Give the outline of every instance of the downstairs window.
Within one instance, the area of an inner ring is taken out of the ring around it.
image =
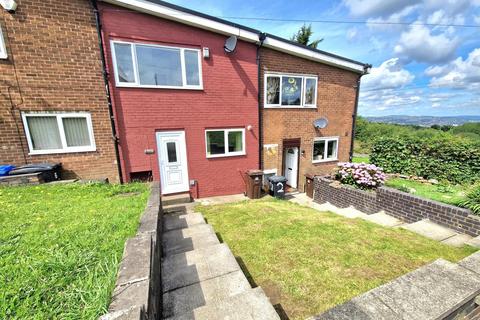
[[[210,130],[206,130],[206,140],[207,158],[220,157],[232,156],[245,155],[245,129],[214,129]]]

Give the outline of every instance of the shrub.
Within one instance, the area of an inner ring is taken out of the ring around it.
[[[362,189],[371,189],[376,188],[384,184],[386,177],[381,168],[378,167],[372,164],[358,163],[339,163],[338,165],[339,167],[336,173],[336,179],[344,184],[353,185]]]
[[[432,138],[408,137],[391,137],[378,139],[373,146],[370,161],[375,164],[382,167],[386,172],[420,176],[429,179],[447,180],[452,183],[467,183],[480,179],[480,148],[478,144],[466,140],[459,137],[436,137]]]
[[[469,209],[475,214],[480,215],[480,184],[478,184],[469,194],[468,192],[466,199],[458,203],[459,206]]]

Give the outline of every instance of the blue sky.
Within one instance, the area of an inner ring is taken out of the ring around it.
[[[360,24],[323,23],[313,22],[314,38],[325,38],[318,48],[350,58],[372,64],[373,68],[370,75],[363,77],[359,107],[360,115],[375,116],[396,114],[419,115],[480,115],[480,4],[480,0],[427,0],[423,1],[405,0],[286,1],[246,0],[241,1],[227,0],[220,1],[208,0],[169,0],[169,2],[239,23],[284,37],[288,38],[304,23],[285,21],[281,22],[250,19],[236,19],[230,17],[257,17],[283,19],[353,21],[367,21]],[[376,22],[408,22],[403,25],[374,24]],[[479,27],[456,27],[437,26],[440,25],[475,25]]]

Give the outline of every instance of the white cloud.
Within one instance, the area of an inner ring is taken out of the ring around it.
[[[408,6],[415,4],[418,1],[414,0],[391,0],[387,1],[383,0],[344,0],[343,3],[349,10],[352,15],[357,16],[364,16],[385,17],[395,13],[399,11]]]
[[[427,17],[426,22],[429,24],[464,24],[465,22],[465,17],[464,15],[460,13],[456,14],[453,15],[448,13],[443,9],[439,9],[434,12]]]
[[[379,89],[396,88],[401,87],[412,82],[415,77],[407,70],[403,69],[400,63],[398,58],[393,58],[383,62],[379,67],[375,67],[371,69],[370,73],[362,78],[362,88],[368,88]]]
[[[449,37],[443,33],[433,35],[429,29],[421,25],[411,25],[408,31],[402,33],[398,42],[394,49],[395,53],[405,57],[409,60],[414,60],[418,62],[437,63],[442,63],[452,59],[460,43],[457,37]]]
[[[348,40],[350,41],[354,41],[358,34],[358,29],[354,27],[355,28],[352,28],[348,29],[347,34],[347,36],[346,34]]]
[[[430,82],[431,87],[443,87],[467,89],[475,90],[480,89],[480,47],[472,51],[465,60],[459,57],[447,65],[430,67],[426,70],[425,74],[433,76]]]
[[[480,15],[476,16],[474,16],[474,21],[475,23],[480,25]]]

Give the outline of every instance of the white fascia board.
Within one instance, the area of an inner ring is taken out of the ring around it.
[[[179,22],[185,24],[190,25],[215,32],[227,35],[236,35],[239,39],[250,42],[259,42],[258,34],[253,32],[236,27],[216,21],[174,9],[150,2],[141,0],[102,0],[102,1],[152,15]]]
[[[259,34],[254,32],[203,17],[150,2],[142,0],[101,0],[101,1],[131,9],[137,11],[167,19],[225,35],[235,35],[240,39],[249,42],[259,42]],[[352,62],[310,50],[276,39],[267,36],[263,43],[264,46],[275,50],[280,51],[307,59],[331,65],[359,73],[364,74],[364,65]]]
[[[267,37],[263,44],[266,47],[311,60],[316,61],[335,66],[339,67],[363,74],[364,72],[364,65],[348,61],[328,55],[317,52],[304,48],[285,42]]]

